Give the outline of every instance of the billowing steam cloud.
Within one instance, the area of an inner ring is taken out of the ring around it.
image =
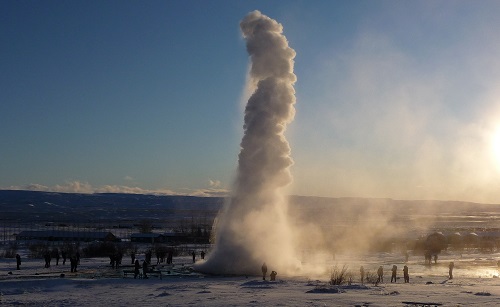
[[[290,147],[284,136],[285,127],[294,117],[295,92],[293,86],[296,80],[293,70],[295,51],[289,47],[286,39],[282,32],[282,25],[257,11],[252,11],[241,21],[240,26],[247,43],[247,50],[251,59],[251,66],[249,74],[249,87],[254,91],[246,105],[244,121],[244,134],[241,144],[238,169],[232,196],[218,218],[215,249],[211,252],[207,261],[198,265],[196,269],[207,273],[224,274],[259,274],[262,263],[266,262],[269,269],[285,272],[294,266],[292,237],[287,220],[287,206],[282,189],[292,181],[289,169],[293,162],[290,156]]]

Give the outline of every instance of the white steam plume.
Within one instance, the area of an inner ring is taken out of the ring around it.
[[[289,47],[286,39],[282,32],[282,25],[257,11],[252,11],[239,24],[247,44],[247,50],[251,59],[251,66],[248,79],[249,87],[254,90],[246,105],[244,121],[244,134],[241,144],[238,169],[232,195],[217,221],[216,245],[206,261],[194,267],[199,271],[217,274],[260,274],[261,263],[266,262],[269,269],[284,273],[293,269],[295,264],[292,234],[287,221],[287,205],[282,189],[292,181],[289,169],[293,162],[290,156],[290,147],[284,136],[286,125],[291,122],[294,116],[295,92],[293,86],[296,80],[293,70],[295,51]]]

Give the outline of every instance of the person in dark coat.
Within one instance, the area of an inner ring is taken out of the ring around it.
[[[205,252],[203,251],[202,250],[200,256],[201,254],[201,259],[203,260],[205,256]]]
[[[62,250],[61,255],[63,260],[63,264],[64,266],[67,258],[67,255],[65,250]]]
[[[361,284],[364,284],[364,277],[365,273],[364,268],[362,265],[360,268],[361,282]]]
[[[263,264],[261,268],[263,275],[263,280],[267,280],[265,279],[266,277],[267,271],[267,267],[266,263],[263,263]]]
[[[49,268],[50,266],[51,259],[51,255],[49,251],[46,251],[44,254],[45,265],[44,266],[45,268]]]
[[[404,277],[404,281],[405,283],[409,283],[409,276],[408,267],[406,264],[403,269]]]
[[[449,279],[453,279],[453,272],[454,266],[454,262],[450,262],[449,265]]]
[[[135,254],[133,251],[130,255],[131,257],[131,264],[134,264],[135,262]]]
[[[52,251],[53,258],[54,256],[56,260],[56,266],[58,265],[60,257],[59,252],[60,251],[56,248],[55,247]]]
[[[193,263],[195,263],[196,255],[195,251],[192,252],[192,257]]]
[[[77,263],[78,265],[77,258],[74,256],[70,256],[70,268],[71,266],[70,271],[73,272],[77,272]]]
[[[140,260],[135,260],[134,267],[134,279],[136,279],[140,272],[140,266],[141,268],[139,261]]]
[[[172,264],[173,258],[173,251],[171,250],[169,250],[167,258],[167,264]]]
[[[397,280],[397,266],[395,265],[394,264],[392,268],[391,283],[394,281],[395,283]]]
[[[384,267],[380,266],[377,271],[378,279],[377,278],[377,283],[383,282],[383,268]]]
[[[142,265],[143,273],[143,279],[148,279],[147,274],[148,268],[148,264],[146,260],[144,260]]]
[[[17,266],[17,270],[20,270],[21,260],[21,258],[19,254],[16,254],[16,260]]]

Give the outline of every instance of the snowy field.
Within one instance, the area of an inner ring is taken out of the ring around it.
[[[83,258],[77,273],[69,273],[69,265],[54,264],[49,268],[43,268],[43,259],[28,259],[21,253],[23,260],[20,270],[16,270],[15,259],[0,259],[0,279],[1,305],[40,306],[262,306],[414,306],[410,302],[447,306],[500,306],[500,282],[497,262],[500,258],[500,254],[461,254],[443,253],[437,263],[430,266],[423,266],[423,257],[411,256],[408,263],[410,271],[410,284],[404,284],[402,279],[403,257],[397,254],[375,254],[359,256],[343,255],[317,257],[301,256],[311,261],[303,264],[326,268],[324,274],[296,276],[283,276],[278,273],[277,282],[264,281],[259,276],[209,276],[191,272],[191,259],[187,257],[174,258],[174,267],[160,266],[163,273],[162,278],[152,276],[148,279],[135,279],[131,276],[122,277],[122,269],[131,270],[130,259],[124,258],[124,267],[117,270],[111,268],[107,258]],[[353,275],[353,284],[337,287],[328,285],[328,272],[335,264],[340,267],[346,264]],[[374,273],[380,264],[385,268],[384,283],[360,285],[359,280],[359,265],[364,265],[366,270]],[[398,266],[398,282],[390,284],[390,269],[394,263]],[[455,261],[454,280],[448,280],[448,261]]]

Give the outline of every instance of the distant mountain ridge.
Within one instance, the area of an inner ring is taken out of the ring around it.
[[[209,218],[214,218],[223,205],[226,198],[220,197],[210,197],[180,196],[109,193],[85,194],[48,192],[17,190],[0,190],[0,221],[70,221],[75,219],[94,221],[114,221],[138,219],[162,219],[171,216],[205,216]],[[475,211],[482,212],[500,212],[500,205],[453,201],[411,200],[395,200],[387,198],[358,198],[354,197],[336,198],[305,196],[290,196],[290,208],[292,212],[319,212],[325,210],[335,210],[339,212],[362,212],[368,208],[376,208],[381,211],[402,212],[419,212],[427,210],[433,213],[448,212],[454,212],[458,213]]]
[[[104,193],[92,194],[64,193],[16,190],[0,190],[0,220],[36,221],[45,220],[59,221],[84,220],[98,220],[107,221],[111,220],[154,219],[182,212],[189,212],[204,211],[214,215],[222,206],[224,199],[216,197],[170,196],[134,194]]]

